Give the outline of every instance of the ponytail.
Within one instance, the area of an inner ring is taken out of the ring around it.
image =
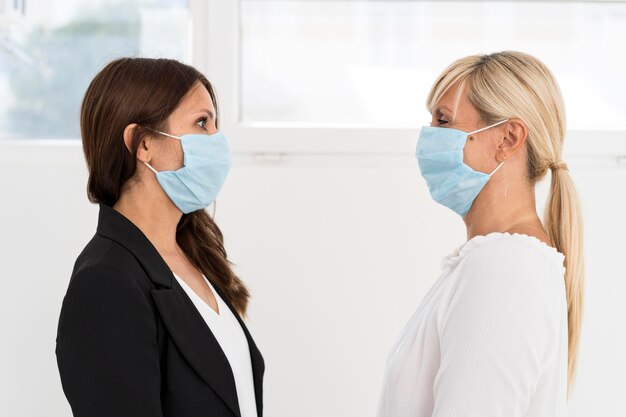
[[[583,223],[581,209],[577,193],[567,167],[557,164],[551,164],[552,176],[549,196],[545,212],[544,223],[553,246],[560,252],[565,255],[565,282],[567,302],[568,324],[568,393],[571,389],[575,378],[582,319],[584,296]]]

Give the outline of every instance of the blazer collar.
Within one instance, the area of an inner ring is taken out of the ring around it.
[[[111,239],[123,246],[133,254],[145,270],[152,281],[160,286],[168,288],[172,287],[173,274],[154,246],[138,227],[128,219],[112,207],[103,203],[99,203],[100,209],[97,229],[97,233],[103,236]]]

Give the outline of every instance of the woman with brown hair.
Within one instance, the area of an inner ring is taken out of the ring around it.
[[[227,258],[220,230],[205,210],[215,199],[226,177],[231,162],[227,139],[218,131],[216,98],[209,80],[192,67],[167,59],[123,58],[110,63],[94,79],[86,92],[81,111],[81,129],[84,152],[89,172],[88,189],[89,200],[100,205],[97,232],[77,259],[63,304],[58,327],[56,352],[63,388],[76,417],[123,416],[151,417],[164,416],[261,417],[264,361],[241,317],[245,315],[249,294],[244,284],[234,273]]]

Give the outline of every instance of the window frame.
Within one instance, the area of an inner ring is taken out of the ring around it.
[[[211,0],[191,0],[196,16],[201,15],[207,16],[206,24],[201,28],[207,32],[194,39],[194,64],[207,75],[216,88],[220,106],[220,127],[230,136],[233,151],[237,153],[302,154],[387,154],[396,155],[414,151],[420,127],[410,128],[405,126],[389,127],[374,126],[326,125],[290,123],[258,123],[241,121],[240,66],[240,35],[241,31],[240,0],[233,1]],[[609,157],[621,165],[626,165],[626,131],[568,130],[565,144],[565,153],[578,157]],[[593,138],[594,146],[589,146],[589,138]]]
[[[241,29],[240,0],[229,1],[217,0],[188,0],[191,20],[192,64],[205,74],[215,87],[219,102],[220,128],[228,135],[233,153],[248,155],[280,163],[282,155],[294,154],[313,155],[389,156],[410,155],[414,152],[420,127],[394,126],[330,125],[295,123],[258,123],[241,121],[240,90],[240,35]],[[626,131],[580,130],[569,130],[565,141],[564,158],[603,160],[619,166],[626,166]],[[55,146],[80,146],[80,141],[74,138],[60,139],[0,139],[0,146],[47,144]],[[594,145],[590,145],[591,137]]]

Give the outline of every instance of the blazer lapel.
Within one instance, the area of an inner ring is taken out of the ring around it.
[[[128,219],[111,207],[101,203],[97,233],[118,242],[132,253],[157,287],[150,292],[169,333],[184,357],[205,382],[210,386],[232,411],[236,417],[240,417],[237,394],[231,367],[217,340],[189,298],[174,277],[171,271],[156,249],[142,232]],[[246,328],[245,331],[250,343],[250,338]],[[255,371],[255,389],[257,375]]]
[[[237,417],[241,417],[233,374],[228,360],[215,337],[196,308],[188,298],[176,280],[174,280],[172,289],[155,289],[151,291],[153,299],[157,306],[167,328],[182,354],[205,382],[220,396]]]

